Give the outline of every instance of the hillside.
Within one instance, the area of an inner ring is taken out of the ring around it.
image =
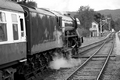
[[[115,20],[117,19],[120,18],[120,9],[111,10],[108,9],[104,10],[96,11],[104,15],[108,15],[111,14],[114,21]]]
[[[76,12],[72,12],[68,11],[68,13],[72,16],[76,15],[78,13]]]
[[[115,20],[117,19],[120,18],[120,9],[111,10],[107,9],[104,10],[97,11],[95,11],[104,15],[108,15],[111,14],[114,21]],[[70,12],[68,13],[72,15],[70,16],[74,16],[77,12]]]

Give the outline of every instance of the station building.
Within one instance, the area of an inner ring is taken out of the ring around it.
[[[99,36],[100,31],[99,30],[99,23],[98,23],[95,21],[94,20],[91,24],[90,33],[91,31],[90,36],[91,37],[95,37]]]

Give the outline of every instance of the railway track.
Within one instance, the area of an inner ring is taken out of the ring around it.
[[[98,46],[102,45],[104,42],[108,40],[111,35],[112,37],[114,33],[112,33],[107,36],[106,37],[106,38],[100,41],[87,45],[83,47],[81,47],[79,48],[79,52],[80,54],[84,54],[84,52],[86,52],[97,47]]]
[[[105,46],[107,41],[102,44],[100,48],[93,54],[87,59],[83,62],[85,63],[83,63],[74,71],[65,79],[63,80],[100,80],[102,78],[102,74],[105,69],[107,65],[107,63],[108,63],[112,53],[114,46],[113,40],[111,41],[109,42],[111,43],[107,43],[111,45],[111,46],[108,51],[107,51],[103,53],[108,53],[101,56],[100,55],[103,51],[101,53],[101,49],[102,51],[105,47],[103,46]],[[99,55],[99,57],[95,57],[98,55]]]
[[[83,53],[95,48],[95,47],[102,45],[105,41],[107,41],[107,39],[105,39],[99,42],[94,43],[82,48],[83,50],[80,53]],[[39,74],[37,76],[34,76],[30,78],[28,80],[44,80],[44,77],[47,77],[48,75],[50,75],[50,74],[55,74],[57,71],[56,70],[49,70],[47,72],[45,72],[45,74],[42,75],[42,77],[41,76],[39,76]],[[101,56],[101,57],[106,57],[105,55],[96,55],[92,57],[98,57]],[[86,57],[82,56],[82,57],[79,57],[77,56],[77,58],[89,58],[89,56],[85,56]],[[48,80],[56,80],[56,79],[48,79]],[[64,73],[64,69],[62,69]],[[71,70],[73,72],[74,70]],[[75,55],[74,58],[76,57]],[[60,71],[59,69],[58,71]],[[61,78],[60,80],[62,80]],[[69,71],[69,69],[68,70]],[[39,77],[37,78],[37,77]],[[66,70],[65,70],[66,71]],[[50,72],[49,72],[50,71]],[[61,72],[62,73],[62,72]],[[64,79],[63,80],[64,80]]]
[[[110,44],[111,46],[113,42],[109,42],[111,43],[108,42],[113,38],[108,38],[110,39],[104,40],[105,41],[101,43],[103,44],[100,43],[101,45],[99,45],[86,51],[82,51],[86,54],[84,55],[80,56],[82,55],[76,57],[76,58],[80,58],[81,60],[81,64],[78,66],[82,66],[88,58],[90,58],[91,53],[92,54],[92,56],[94,51],[94,55],[91,60],[94,62],[94,61],[98,61],[98,59],[102,61],[100,65],[104,65],[102,63],[105,61],[104,58],[105,60],[108,55],[99,53],[99,54],[96,52],[104,51],[102,49],[109,47],[110,49]],[[76,67],[70,68],[62,68],[56,72],[52,75],[44,79],[45,80],[70,80],[68,79],[67,79],[71,74],[72,76],[72,72],[73,74],[77,69],[81,68],[77,66]],[[80,79],[85,80],[88,80],[86,79],[85,78],[85,76],[90,77],[92,77],[88,75],[89,74],[91,73],[88,73],[89,72],[91,72],[89,71],[88,72],[86,71],[84,72],[87,72],[87,73],[84,73],[83,79],[81,78],[82,79],[77,78],[79,79],[70,79],[71,80],[82,80]],[[91,70],[90,69],[94,71],[98,68],[87,67],[89,68],[85,68],[89,70]],[[112,59],[113,62],[116,56],[114,55],[110,55],[111,58],[109,59]],[[100,70],[101,68],[99,65],[96,64],[95,63],[96,67],[97,65]],[[101,50],[97,50],[100,46],[101,46]],[[91,64],[92,63],[92,64],[93,66],[94,64],[93,65],[92,61],[91,63],[88,63]],[[109,52],[105,52],[103,53],[107,53]],[[94,80],[96,79],[92,79],[90,80]],[[106,44],[103,43],[107,42],[106,43]],[[105,45],[106,47],[104,47]],[[93,71],[92,73],[94,73]],[[86,76],[85,74],[86,74],[87,74]],[[106,45],[107,43],[107,46]]]
[[[85,50],[81,51],[80,55],[74,56],[74,58],[80,58],[81,60],[81,64],[79,66],[81,65],[82,66],[87,60],[88,57],[89,59],[91,54],[93,54],[94,51],[96,53],[96,54],[90,58],[92,58],[95,59],[99,58],[100,60],[100,58],[104,59],[105,57],[105,60],[108,55],[102,54],[100,53],[100,55],[95,55],[97,54],[97,51],[99,52],[100,51],[102,51],[100,50],[95,51],[97,49],[101,46],[101,48],[102,50],[102,45],[103,47],[105,42],[106,42],[106,44],[112,39],[115,37],[110,37],[112,38],[109,37],[99,42],[93,43],[93,45],[91,44],[87,46],[82,48],[83,49]],[[70,73],[74,73],[78,68],[78,66],[74,66],[76,67],[70,68],[62,68],[48,77],[43,80],[68,80],[70,79],[66,79],[71,75],[73,75]],[[115,59],[116,56],[115,55],[111,55],[109,56],[113,58],[111,59]],[[95,69],[93,68],[92,70],[96,70],[96,67]],[[76,80],[80,80],[82,79],[78,79]],[[85,80],[87,79],[83,79],[81,80]],[[109,47],[109,46],[110,45],[106,46]],[[87,68],[90,69],[92,68]],[[92,80],[94,80],[93,78]]]
[[[92,49],[98,46],[103,44],[107,39],[108,38],[101,40],[101,41],[90,44],[83,47],[79,48],[79,53],[83,54],[83,53]]]

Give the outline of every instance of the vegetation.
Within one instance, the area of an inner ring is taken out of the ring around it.
[[[104,16],[99,13],[96,12],[88,6],[81,6],[78,11],[76,17],[78,17],[81,23],[82,28],[84,28],[83,31],[84,29],[82,36],[89,36],[90,31],[88,30],[90,29],[92,25],[90,24],[94,21],[95,21],[99,24],[100,24],[100,20],[105,18],[104,17]],[[85,31],[87,32],[84,32]]]
[[[28,2],[27,1],[27,5],[34,7],[37,7],[37,3],[32,1]]]
[[[91,23],[94,19],[94,10],[89,8],[88,6],[83,7],[85,6],[81,6],[78,11],[78,14],[77,15],[80,21],[82,26],[86,29],[89,30],[90,26],[91,28]]]
[[[81,6],[78,11],[76,15],[74,16],[78,17],[81,23],[81,25],[83,29],[83,34],[81,35],[86,36],[88,36],[90,32],[89,30],[91,26],[92,21],[96,21],[99,25],[99,29],[100,29],[100,25],[102,25],[102,31],[106,30],[110,31],[109,30],[115,29],[113,30],[118,31],[120,30],[120,17],[118,20],[114,21],[111,14],[105,15],[103,15],[95,11],[88,6]]]
[[[19,2],[17,3],[21,4],[31,7],[37,7],[37,3],[35,1],[27,0],[12,0],[10,1]]]
[[[87,36],[89,33],[89,28],[91,27],[91,23],[94,19],[94,10],[92,8],[91,10],[89,6],[81,6],[78,11],[76,17],[78,17],[81,23],[81,25],[83,29],[84,30],[82,35],[85,36]]]
[[[119,18],[113,23],[115,24],[114,27],[115,31],[119,31],[120,29],[120,18]]]

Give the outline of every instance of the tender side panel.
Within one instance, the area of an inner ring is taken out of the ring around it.
[[[54,29],[56,26],[55,17],[53,17],[48,15],[33,13],[31,13],[31,31],[32,41],[32,45],[36,45],[36,44],[45,42],[49,41],[53,41],[54,40],[53,33]]]
[[[57,19],[55,15],[47,11],[39,9],[35,10],[37,9],[33,9],[24,7],[24,9],[28,11],[29,16],[26,17],[27,26],[26,26],[28,36],[27,34],[28,45],[29,43],[30,45],[28,47],[28,55],[30,55],[44,51],[51,49],[56,48],[56,46],[60,46],[61,45],[60,42],[56,41],[56,39],[54,35],[54,32],[57,31],[58,26]]]
[[[55,16],[52,16],[44,14],[31,13],[31,51],[32,49],[31,53],[33,54],[37,52],[48,50],[56,47],[55,38],[53,33],[57,26],[56,23],[57,25],[56,18]]]
[[[37,45],[33,45],[32,49],[32,53],[30,54],[33,54],[44,51],[56,48],[59,48],[63,46],[62,38],[61,40],[60,38],[58,42],[58,40],[44,43],[41,43]]]

